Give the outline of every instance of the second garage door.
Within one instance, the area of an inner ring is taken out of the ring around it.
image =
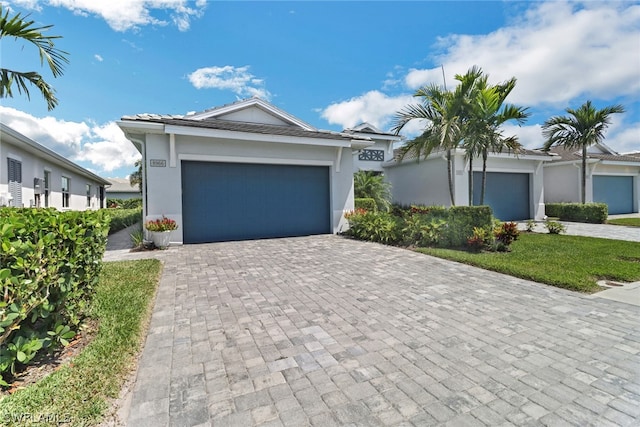
[[[633,176],[593,176],[593,198],[594,202],[606,203],[608,206],[608,214],[624,214],[633,212]]]
[[[523,220],[531,217],[530,210],[529,183],[529,174],[521,173],[509,173],[487,172],[484,204],[490,206],[495,217],[503,221]],[[478,205],[480,201],[482,174],[481,172],[474,172],[474,205]]]
[[[313,166],[231,163],[182,161],[183,238],[185,243],[196,243],[298,236],[331,233],[329,167]]]

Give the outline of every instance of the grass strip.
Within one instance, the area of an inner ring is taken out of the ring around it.
[[[142,344],[161,270],[161,263],[157,259],[105,263],[91,308],[91,317],[98,320],[99,328],[96,337],[74,360],[38,382],[0,400],[0,424],[9,426],[16,425],[62,425],[80,426],[95,425],[101,420],[109,406],[109,400],[118,396],[127,374],[131,371]]]
[[[607,220],[607,224],[616,225],[629,226],[636,227],[640,227],[640,218],[619,218],[617,219],[611,219]]]
[[[512,251],[505,253],[486,252],[472,253],[460,250],[433,248],[418,248],[418,252],[471,265],[521,278],[581,292],[592,293],[601,289],[595,282],[602,279],[624,282],[640,281],[640,243],[578,236],[526,233],[522,233],[519,239],[512,244]]]

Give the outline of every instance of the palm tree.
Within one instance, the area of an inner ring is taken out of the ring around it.
[[[480,204],[484,204],[486,185],[486,168],[489,151],[499,153],[506,149],[517,154],[523,148],[516,136],[504,137],[500,129],[504,123],[514,120],[521,126],[529,115],[526,108],[504,103],[505,99],[515,87],[516,79],[512,78],[506,82],[492,86],[487,86],[487,79],[484,75],[478,82],[472,96],[470,114],[467,127],[467,137],[463,145],[467,150],[467,156],[470,162],[469,175],[469,204],[473,204],[473,175],[472,161],[473,157],[478,155],[482,156],[482,176]]]
[[[52,25],[36,27],[33,20],[29,21],[19,13],[13,17],[9,17],[9,11],[4,12],[0,3],[0,40],[4,37],[13,37],[31,43],[37,47],[39,53],[41,65],[46,61],[49,68],[55,78],[63,74],[64,64],[69,62],[67,57],[68,53],[55,47],[54,41],[62,36],[47,36],[42,33],[50,29]],[[43,78],[40,74],[34,71],[22,72],[4,68],[0,68],[0,98],[13,97],[12,86],[15,84],[19,93],[24,93],[30,100],[29,85],[35,85],[43,96],[47,104],[48,110],[54,109],[58,103],[54,90]]]
[[[581,149],[582,153],[581,184],[581,203],[586,203],[586,174],[587,150],[589,146],[602,142],[604,138],[604,132],[611,122],[611,115],[618,113],[622,113],[626,110],[619,104],[608,106],[598,111],[589,100],[577,109],[565,109],[569,116],[553,116],[542,124],[543,136],[546,140],[543,147],[547,152],[553,145],[561,145],[568,149]]]
[[[134,166],[136,167],[136,171],[130,174],[129,179],[130,184],[133,188],[133,186],[137,186],[139,190],[141,190],[142,184],[142,160],[140,159],[135,162]]]
[[[384,181],[383,176],[370,171],[366,171],[360,170],[354,174],[354,196],[357,198],[370,198],[375,200],[378,210],[383,211],[388,211],[390,206],[391,193],[390,190],[390,183]]]
[[[433,150],[446,150],[448,180],[451,205],[455,205],[452,172],[452,150],[458,147],[464,138],[460,116],[462,112],[464,103],[464,93],[470,89],[466,85],[460,84],[454,92],[444,90],[435,84],[431,84],[417,90],[413,97],[423,98],[421,104],[409,105],[395,115],[392,131],[397,134],[411,121],[417,119],[427,120],[426,127],[422,135],[406,143],[400,150],[400,157],[404,158],[407,154],[411,154],[419,161],[422,156],[427,157]],[[475,66],[469,73],[476,72]]]

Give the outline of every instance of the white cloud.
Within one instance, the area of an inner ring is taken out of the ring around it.
[[[151,11],[156,10],[168,11],[172,22],[181,31],[189,30],[191,19],[202,16],[206,7],[206,0],[196,0],[195,2],[187,0],[74,0],[47,0],[40,3],[56,7],[63,7],[81,16],[96,15],[104,19],[113,30],[120,31],[134,30],[146,25],[168,25],[168,21],[152,16]],[[15,0],[11,2],[26,8],[35,9],[39,8],[38,2],[33,0]]]
[[[352,98],[346,101],[338,102],[330,105],[321,111],[321,116],[330,123],[339,125],[345,128],[353,127],[363,122],[367,122],[383,130],[388,128],[394,114],[409,103],[413,102],[413,97],[409,95],[404,95],[396,97],[390,97],[378,91],[374,90],[357,97]]]
[[[223,90],[230,90],[242,97],[251,97],[255,96],[268,100],[272,97],[265,87],[264,80],[257,78],[249,72],[249,66],[237,67],[228,65],[223,67],[216,66],[201,68],[196,70],[187,76],[189,80],[195,88],[199,89],[206,88],[213,88]]]
[[[514,136],[513,135],[517,136],[519,141],[525,148],[532,149],[538,149],[543,146],[544,142],[541,125],[539,124],[520,126],[513,124],[505,124],[502,128],[504,137]]]
[[[98,54],[95,54],[94,57],[97,61],[102,62],[104,61],[102,60],[104,60],[102,56]]]
[[[637,44],[640,39],[640,5],[623,2],[601,2],[569,3],[555,2],[535,3],[517,22],[486,35],[453,35],[439,39],[439,48],[445,52],[435,58],[433,62],[444,64],[447,80],[457,73],[463,73],[473,65],[480,65],[490,76],[490,81],[502,81],[514,76],[518,78],[518,84],[509,98],[510,102],[526,105],[547,104],[564,107],[571,100],[579,97],[609,100],[622,95],[637,95],[640,91],[640,51]],[[442,83],[442,74],[439,68],[419,70],[410,70],[405,80],[408,87],[413,89],[430,82]]]
[[[123,133],[114,121],[99,125],[94,123],[63,121],[50,116],[39,118],[9,107],[0,106],[0,115],[3,123],[42,145],[75,162],[88,162],[93,166],[87,167],[99,174],[127,166],[133,167],[135,160],[141,156],[131,142],[127,140]]]

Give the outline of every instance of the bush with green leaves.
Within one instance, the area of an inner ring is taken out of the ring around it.
[[[467,246],[471,251],[478,252],[485,250],[493,252],[506,252],[510,251],[510,247],[513,242],[518,239],[520,233],[515,222],[497,222],[494,226],[474,227],[472,235],[467,240]]]
[[[387,212],[372,212],[362,209],[358,209],[353,212],[347,214],[346,217],[349,222],[349,228],[344,234],[358,239],[387,244],[394,244],[398,243],[401,232],[400,224],[397,218]]]
[[[391,184],[385,181],[383,175],[372,171],[366,171],[360,170],[354,174],[354,196],[357,198],[369,198],[374,199],[378,210],[383,211],[388,211],[390,207],[391,193]]]
[[[67,342],[76,333],[72,330],[77,328],[85,314],[93,287],[97,281],[101,269],[109,225],[109,218],[104,211],[75,211],[59,212],[53,209],[33,209],[1,208],[0,213],[0,281],[3,287],[3,295],[0,304],[0,384],[6,385],[6,375],[15,373],[16,369],[32,360],[39,350]]]
[[[468,237],[473,235],[473,231],[475,227],[483,228],[484,227],[491,227],[493,218],[490,206],[452,206],[448,211],[447,246],[454,247],[465,247]]]
[[[402,217],[402,241],[405,245],[409,245],[422,247],[429,246],[436,246],[443,242],[447,231],[447,222],[438,215],[435,215],[427,209],[420,207],[412,206]]]
[[[107,208],[118,209],[131,209],[142,208],[142,198],[121,199],[115,198],[107,198],[107,203],[106,201]]]
[[[566,221],[593,223],[605,223],[608,217],[608,206],[604,203],[547,203],[545,206],[545,212],[548,217],[555,217],[561,220]]]
[[[562,224],[559,222],[551,220],[546,220],[544,225],[550,234],[560,234],[566,231],[566,227]]]
[[[354,204],[355,209],[362,209],[373,212],[378,211],[375,199],[371,198],[355,198],[354,203]]]
[[[109,234],[117,232],[142,221],[142,208],[135,208],[133,209],[107,209],[106,211],[111,220],[110,225]]]

